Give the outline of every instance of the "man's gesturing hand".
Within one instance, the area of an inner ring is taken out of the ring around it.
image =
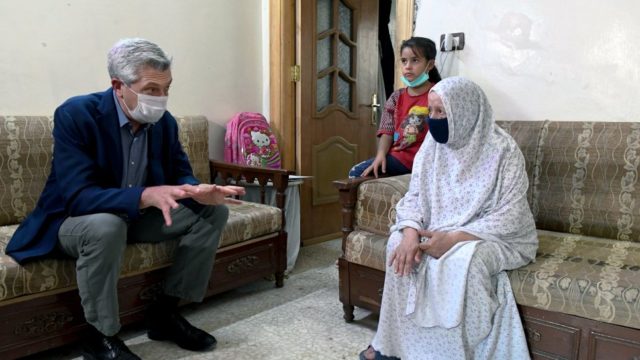
[[[148,187],[143,190],[140,200],[140,209],[142,209],[153,206],[161,210],[164,218],[166,226],[171,226],[172,222],[170,214],[170,210],[179,207],[178,200],[190,197],[189,193],[196,187],[192,185],[185,185],[173,186],[165,185],[163,186],[158,186]]]
[[[245,188],[238,186],[223,186],[212,184],[201,184],[199,185],[187,190],[188,195],[196,201],[205,205],[218,205],[226,203],[238,203],[238,201],[228,196],[245,195]]]
[[[196,186],[185,184],[186,185],[168,186],[170,185],[149,187],[145,188],[141,195],[140,204],[140,209],[154,206],[162,211],[166,226],[171,226],[172,222],[170,211],[179,206],[177,200],[187,198],[191,198],[200,203],[206,205],[219,205],[225,203],[238,203],[238,201],[226,196],[244,195],[246,190],[242,187],[234,186],[223,186],[207,184],[201,184]]]

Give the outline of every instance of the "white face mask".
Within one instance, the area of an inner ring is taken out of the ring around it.
[[[129,109],[125,101],[125,105],[130,114],[133,119],[142,124],[154,124],[161,118],[167,109],[168,96],[154,96],[136,93],[129,87],[125,85],[130,91],[137,95],[137,105],[133,110]]]

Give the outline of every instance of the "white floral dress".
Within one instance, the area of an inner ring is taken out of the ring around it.
[[[404,360],[423,359],[529,359],[529,354],[523,329],[506,271],[523,266],[534,259],[538,243],[534,222],[526,198],[528,183],[523,155],[513,139],[495,124],[491,107],[484,93],[475,83],[460,77],[443,79],[431,90],[441,97],[448,119],[449,139],[446,144],[436,143],[431,136],[427,137],[416,157],[409,190],[397,206],[397,220],[387,246],[387,256],[391,255],[402,239],[401,230],[406,227],[439,231],[464,231],[475,236],[478,240],[459,243],[438,259],[425,255],[411,276],[397,277],[391,267],[387,267],[381,312],[377,332],[372,342],[373,347],[384,355],[400,357]]]

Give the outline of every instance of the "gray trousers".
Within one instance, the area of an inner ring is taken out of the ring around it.
[[[176,209],[171,210],[172,223],[171,227],[166,227],[161,211],[152,207],[135,220],[128,222],[116,215],[108,213],[102,213],[66,218],[58,232],[60,248],[67,254],[77,259],[76,264],[77,283],[85,317],[88,322],[105,335],[112,336],[120,330],[117,284],[127,243],[156,243],[173,239],[179,240],[173,263],[167,271],[163,287],[164,294],[191,301],[202,301],[207,287],[221,233],[228,217],[228,209],[225,205],[213,206],[206,206],[198,213],[181,205]]]

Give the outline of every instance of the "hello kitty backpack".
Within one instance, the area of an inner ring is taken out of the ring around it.
[[[281,168],[281,163],[280,154],[276,138],[271,129],[265,117],[261,113],[247,112],[240,112],[233,116],[226,126],[224,157],[225,162],[261,167],[279,169]]]

